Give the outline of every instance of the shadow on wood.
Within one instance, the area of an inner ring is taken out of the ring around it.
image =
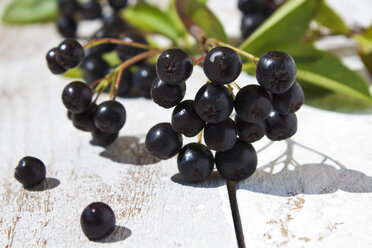
[[[202,188],[214,188],[226,185],[226,182],[220,175],[217,171],[213,171],[208,179],[202,182],[196,183],[191,183],[184,180],[179,173],[176,174],[171,177],[171,180],[176,183],[186,186]]]
[[[132,231],[128,228],[121,226],[116,226],[113,233],[107,237],[93,242],[102,243],[113,243],[126,240],[128,238],[132,235]]]
[[[129,164],[140,165],[147,165],[156,163],[160,161],[160,160],[146,151],[144,143],[140,143],[140,138],[133,136],[123,136],[117,138],[114,143],[108,146],[104,151],[100,153],[100,156],[111,159],[111,160],[116,162]]]
[[[286,151],[273,161],[259,168],[251,177],[246,180],[241,182],[237,185],[237,189],[244,189],[255,192],[285,197],[300,194],[326,194],[335,192],[338,190],[354,193],[368,193],[372,192],[372,178],[358,171],[348,169],[343,165],[332,158],[320,152],[291,140],[286,141],[287,146]],[[295,158],[304,160],[304,158],[319,159],[320,163],[314,162],[304,163],[300,164]],[[273,143],[271,143],[259,151],[263,151]],[[300,153],[294,153],[295,150]]]
[[[47,177],[39,184],[32,187],[25,187],[26,190],[31,191],[41,191],[50,190],[56,188],[58,185],[59,187],[60,181],[58,179],[50,177]]]

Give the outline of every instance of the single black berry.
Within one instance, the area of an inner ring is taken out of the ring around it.
[[[245,179],[252,175],[255,171],[257,166],[257,155],[255,150],[252,145],[241,140],[238,138],[233,148],[229,150],[221,152],[216,152],[215,157],[215,161],[217,169],[223,178],[228,180],[237,181]]]
[[[67,38],[71,38],[75,37],[77,26],[76,22],[73,18],[64,16],[62,16],[58,18],[57,23],[57,28],[59,32],[62,36]]]
[[[305,100],[304,94],[302,89],[300,85],[296,82],[295,82],[291,88],[287,91],[281,94],[273,94],[272,97],[273,99],[272,103],[274,108],[279,114],[286,115],[293,113],[300,109],[303,104]]]
[[[126,111],[124,107],[121,103],[118,102],[113,100],[109,100],[109,101],[102,102],[102,103],[98,105],[94,118],[94,123],[97,128],[101,131],[105,133],[116,133],[124,126],[126,119]]]
[[[76,0],[58,0],[58,6],[59,12],[61,15],[62,16],[68,17],[72,17],[76,10],[77,10],[78,6]]]
[[[247,122],[255,123],[262,122],[270,113],[272,109],[271,98],[269,94],[261,87],[257,85],[249,85],[242,88],[237,94],[235,100],[235,109],[238,116],[243,120]]]
[[[24,187],[31,187],[42,182],[45,178],[46,174],[46,169],[44,163],[40,160],[34,157],[26,156],[20,160],[15,170],[14,177],[15,175],[16,180],[20,182]]]
[[[125,31],[129,28],[128,24],[120,17],[118,13],[113,13],[110,15],[104,16],[103,20],[104,26],[104,27],[108,27],[111,30],[115,30],[118,35],[119,35]]]
[[[54,74],[61,74],[67,71],[66,70],[66,69],[57,62],[56,58],[56,54],[57,48],[53,48],[47,52],[46,57],[48,67],[50,71]]]
[[[83,72],[83,76],[84,80],[88,83],[90,83],[99,79],[105,76],[109,67],[105,60],[102,59],[100,55],[92,54],[85,57],[81,65],[82,70]]]
[[[153,83],[151,89],[151,96],[154,102],[160,106],[164,108],[170,108],[177,105],[177,104],[181,102],[185,94],[186,90],[186,85],[185,83],[176,85],[171,85],[166,83],[159,78],[157,77]]]
[[[146,51],[145,49],[137,48],[132,46],[126,45],[118,45],[117,48],[118,56],[124,61],[125,61],[137,55]],[[129,33],[121,37],[121,40],[128,42],[134,42],[143,44],[147,45],[148,44],[145,38],[141,35],[137,33]],[[146,59],[144,59],[136,63],[138,65],[144,63]]]
[[[128,2],[127,0],[108,0],[108,1],[110,5],[113,9],[118,10],[126,7]]]
[[[198,134],[205,126],[205,122],[199,117],[194,108],[194,101],[192,100],[185,100],[177,105],[174,109],[172,115],[172,127],[175,131],[188,137],[192,137]]]
[[[133,86],[136,91],[142,96],[149,99],[151,98],[151,88],[154,81],[157,76],[156,74],[156,70],[155,66],[150,64],[145,64],[147,65],[140,66],[136,72],[133,76]]]
[[[96,240],[101,239],[108,236],[113,232],[115,227],[116,221],[115,215],[112,209],[106,204],[102,202],[95,202],[88,205],[84,210],[81,215],[80,220],[81,227],[84,233],[89,240]]]
[[[201,144],[195,143],[190,143],[182,148],[178,155],[177,161],[178,169],[180,174],[183,179],[189,182],[197,182],[202,181],[208,178],[213,170],[214,164],[214,160],[212,152],[205,146]]]
[[[241,29],[243,38],[248,38],[262,23],[266,20],[266,16],[262,14],[253,13],[251,14],[245,14],[242,19],[241,25]]]
[[[118,38],[121,31],[117,28],[110,25],[105,25],[95,32],[92,38],[94,39],[111,38]],[[115,44],[105,43],[106,44],[101,44],[97,46],[92,47],[89,49],[90,51],[91,49],[92,53],[99,54],[106,53],[112,51],[116,48],[116,45]]]
[[[167,83],[172,85],[181,84],[187,80],[191,76],[193,69],[193,63],[191,58],[186,52],[181,49],[173,48],[174,49],[169,49],[163,52],[159,57],[157,61],[156,68],[158,76],[161,80]]]
[[[120,97],[124,97],[128,96],[132,88],[133,84],[133,76],[130,70],[129,69],[125,69],[122,74],[121,77],[119,85],[118,94],[116,94]]]
[[[232,95],[230,91],[224,86],[212,83],[208,83],[199,89],[196,95],[195,100],[195,109],[197,113],[205,122],[212,123],[217,123],[225,120],[229,117],[232,112],[234,103]]]
[[[259,140],[263,137],[265,136],[265,130],[266,126],[264,121],[256,123],[249,123],[242,120],[237,116],[236,115],[235,120],[238,134],[240,139],[248,143],[252,143]]]
[[[64,88],[62,95],[62,100],[66,108],[70,111],[74,113],[80,113],[86,111],[89,107],[91,103],[92,99],[93,93],[92,89],[86,84],[82,82],[78,81],[74,81],[70,83]]]
[[[172,157],[178,153],[181,149],[182,145],[182,136],[178,133],[173,130],[170,123],[159,123],[151,128],[148,132],[146,136],[145,142],[145,146],[146,150],[155,156],[161,159],[168,159]]]
[[[118,132],[114,133],[105,133],[99,130],[98,128],[94,127],[91,133],[92,133],[92,139],[91,144],[99,146],[105,147],[113,143],[118,136]]]
[[[80,4],[80,12],[83,18],[89,20],[93,20],[101,17],[102,15],[102,8],[99,2],[95,0],[88,0],[81,3]]]
[[[295,134],[297,130],[297,118],[295,114],[284,115],[280,115],[280,114],[276,112],[272,112],[265,122],[266,122],[266,135],[270,140],[277,141],[283,140],[289,138]]]
[[[257,65],[256,72],[256,77],[259,84],[265,89],[269,91],[274,94],[279,94],[283,93],[289,89],[293,84],[295,80],[297,71],[296,65],[292,57],[286,53],[279,51],[272,51],[264,54],[260,59]]]
[[[84,131],[91,131],[95,128],[94,123],[94,119],[93,119],[97,108],[97,104],[93,103],[92,103],[89,108],[85,111],[81,113],[72,113],[71,118],[73,125],[78,129]]]
[[[56,52],[56,59],[59,64],[63,67],[67,69],[75,67],[81,63],[84,57],[84,50],[83,48],[77,40],[70,38],[66,39],[60,43]]]
[[[217,151],[225,151],[231,149],[234,145],[237,139],[237,135],[236,124],[232,119],[228,118],[227,120],[217,123],[209,123],[205,126],[204,133],[204,140],[208,148]]]
[[[238,8],[244,13],[263,13],[268,7],[268,3],[271,1],[269,0],[239,0],[238,4]]]
[[[232,82],[240,75],[242,68],[241,60],[238,54],[233,50],[229,48],[225,47],[216,47],[209,52],[206,57],[204,61],[203,68],[205,74],[209,80],[215,83],[222,84],[227,84]]]

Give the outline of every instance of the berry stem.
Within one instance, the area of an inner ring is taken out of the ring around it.
[[[143,49],[154,50],[158,49],[158,48],[143,44],[135,42],[129,42],[118,39],[110,38],[103,38],[101,39],[95,39],[86,43],[83,47],[85,49],[86,49],[103,44],[110,43],[124,45],[130,46]]]
[[[234,100],[235,100],[235,95],[233,91],[233,89],[230,84],[227,84],[227,87],[229,91],[230,91],[232,95]]]
[[[195,66],[202,62],[202,60],[203,62],[206,57],[206,55],[203,56],[198,58],[193,61],[193,65]]]
[[[219,41],[217,42],[219,46],[224,46],[232,49],[238,53],[239,54],[247,58],[252,61],[256,64],[257,64],[260,58],[246,52],[240,49],[223,42]]]
[[[238,90],[242,89],[241,88],[239,85],[234,82],[230,83]]]
[[[202,140],[203,132],[203,130],[199,132],[198,137],[198,143],[201,144]]]
[[[163,49],[155,49],[145,52],[142,53],[136,56],[131,58],[132,59],[127,60],[119,66],[112,72],[117,73],[119,73],[117,79],[115,83],[115,93],[112,99],[115,100],[118,92],[119,86],[121,80],[120,80],[122,73],[126,68],[135,63],[143,59],[162,52],[165,50]]]

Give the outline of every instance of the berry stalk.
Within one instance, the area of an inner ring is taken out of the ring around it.
[[[220,46],[228,47],[228,48],[232,49],[238,53],[239,54],[254,62],[256,64],[257,64],[260,58],[255,56],[240,49],[223,42],[219,41],[217,41],[217,44]]]
[[[97,39],[90,41],[83,46],[84,49],[86,49],[103,44],[110,44],[108,43],[114,44],[125,45],[143,49],[151,50],[155,50],[159,48],[154,47],[144,44],[136,42],[132,42],[124,41],[119,39],[109,38],[100,38],[102,39]]]

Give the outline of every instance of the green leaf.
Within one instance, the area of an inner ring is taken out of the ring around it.
[[[166,36],[176,42],[183,37],[184,31],[179,29],[168,15],[168,14],[157,7],[153,5],[146,3],[141,2],[137,4],[126,8],[125,8],[123,12],[123,17],[132,25],[143,31],[157,33],[162,34]]]
[[[186,18],[199,26],[205,33],[209,38],[214,38],[224,42],[228,41],[226,34],[222,25],[218,19],[210,9],[206,5],[203,1],[197,0],[184,0],[180,2],[180,6],[184,13]]]
[[[366,101],[361,101],[357,98],[351,97],[343,94],[332,92],[323,88],[307,83],[303,81],[299,81],[304,91],[305,95],[305,102],[307,105],[332,111],[335,111],[345,113],[372,113],[372,103],[364,102]]]
[[[320,1],[320,2],[315,20],[319,23],[333,32],[337,34],[342,34],[347,35],[350,31],[348,27],[343,20],[325,1],[325,0]]]
[[[342,64],[340,60],[328,53],[317,50],[310,45],[302,45],[295,47],[294,45],[291,49],[287,50],[293,57],[297,65],[297,80],[306,82],[329,90],[335,92],[367,102],[372,104],[372,99],[368,82],[356,72],[351,70],[343,64]]]
[[[176,8],[175,1],[177,0],[171,0],[169,3],[168,7],[167,12],[168,17],[170,18],[173,24],[183,35],[184,37],[185,35],[186,37],[187,31],[184,25],[183,25],[182,21],[178,15]]]
[[[20,24],[35,23],[52,21],[56,19],[58,15],[57,0],[15,0],[8,5],[3,13],[2,18],[2,22],[8,24]]]
[[[69,78],[83,78],[83,72],[80,67],[76,67],[71,69],[70,69],[65,73],[61,76],[63,76]]]
[[[358,45],[358,52],[361,58],[369,72],[372,74],[372,27],[370,27],[364,34],[360,35],[356,35],[353,37],[357,43]]]
[[[107,63],[108,63],[110,67],[114,67],[122,63],[122,61],[119,57],[117,51],[110,51],[112,52],[104,53],[102,56],[102,57],[106,62]]]
[[[260,56],[268,50],[272,50],[271,47],[275,46],[286,45],[289,43],[299,42],[308,28],[310,22],[313,18],[316,12],[317,0],[290,0],[280,8],[256,30],[248,39],[244,41],[240,48],[257,56]]]

